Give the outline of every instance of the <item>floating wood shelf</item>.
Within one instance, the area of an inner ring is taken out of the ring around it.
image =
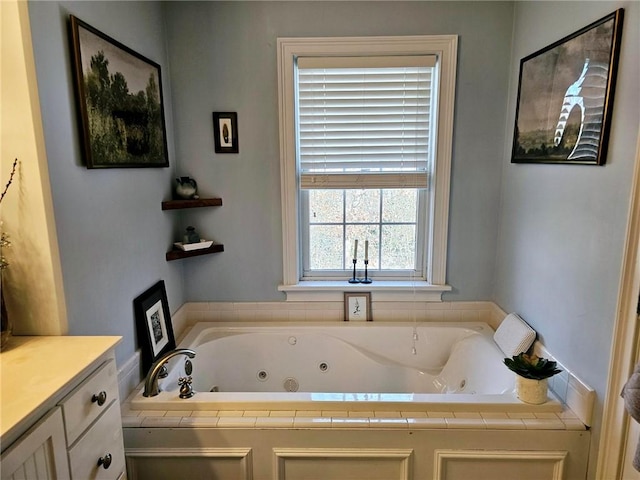
[[[177,199],[165,201],[162,202],[162,210],[171,210],[193,208],[222,206],[222,198],[200,198],[198,199]],[[214,253],[223,252],[225,247],[221,244],[212,244],[209,248],[186,251],[180,249],[176,247],[166,253],[166,261],[169,261],[198,256],[206,255]]]
[[[170,261],[175,260],[197,256],[205,255],[222,252],[224,251],[224,245],[220,244],[214,244],[208,248],[195,250],[186,251],[176,248],[166,253],[166,261]]]
[[[162,210],[172,210],[177,209],[196,208],[201,207],[222,206],[222,198],[201,198],[199,199],[183,199],[163,201],[162,204]]]

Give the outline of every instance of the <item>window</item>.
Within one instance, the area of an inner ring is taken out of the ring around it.
[[[396,37],[317,39],[279,39],[278,44],[284,251],[284,289],[288,293],[303,284],[313,287],[327,286],[317,280],[344,280],[350,275],[355,239],[359,240],[359,265],[361,269],[366,240],[370,276],[379,280],[410,281],[415,292],[417,279],[430,291],[445,292],[446,243],[455,69],[456,36],[433,37]]]
[[[369,273],[371,277],[392,275],[401,278],[422,276],[425,213],[424,202],[430,152],[432,75],[435,64],[435,56],[400,56],[370,57],[298,57],[296,63],[296,136],[298,143],[298,170],[300,177],[301,228],[303,267],[302,278],[309,279],[344,275],[351,267],[356,239],[366,246]]]

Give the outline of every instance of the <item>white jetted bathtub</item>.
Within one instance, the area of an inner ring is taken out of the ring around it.
[[[514,374],[503,365],[504,355],[493,340],[493,331],[486,323],[345,323],[304,324],[306,325],[250,323],[222,324],[202,323],[195,325],[177,347],[196,350],[192,375],[195,395],[187,400],[179,398],[178,378],[184,376],[185,356],[171,360],[169,377],[159,380],[160,394],[145,399],[141,393],[131,400],[132,410],[227,410],[231,409],[306,410],[385,410],[400,408],[405,411],[431,410],[510,411],[531,410],[531,406],[522,404],[514,395]],[[562,405],[551,400],[537,411],[559,411]]]

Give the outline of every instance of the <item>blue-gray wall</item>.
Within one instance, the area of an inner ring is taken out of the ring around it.
[[[225,254],[185,262],[185,292],[189,301],[264,301],[285,299],[276,287],[282,282],[282,250],[276,57],[277,37],[414,35],[459,34],[459,42],[448,261],[448,282],[455,288],[446,300],[488,300],[491,296],[494,271],[501,166],[505,135],[505,120],[514,4],[505,2],[165,2],[175,124],[176,152],[180,172],[196,177],[203,189],[223,198],[223,208],[186,215],[183,223],[198,225],[204,234],[225,244]],[[239,154],[214,154],[211,115],[213,111],[238,111]]]
[[[592,439],[597,442],[603,402],[606,392],[610,352],[620,283],[621,265],[629,210],[630,190],[633,175],[640,121],[640,67],[638,53],[640,42],[640,2],[516,2],[511,74],[510,103],[507,126],[513,126],[520,59],[622,7],[625,11],[623,38],[607,160],[605,166],[517,165],[509,163],[512,131],[507,138],[502,174],[502,193],[496,275],[495,301],[505,310],[519,312],[539,333],[545,346],[582,379],[597,390],[597,405]]]
[[[167,60],[163,13],[160,4],[153,2],[29,2],[29,11],[43,123],[68,314],[69,335],[122,335],[124,339],[115,352],[120,366],[133,355],[137,347],[132,300],[159,279],[165,279],[171,310],[178,309],[184,302],[181,264],[165,262],[164,255],[173,240],[174,219],[171,213],[161,211],[161,201],[169,197],[174,168],[87,170],[82,164],[72,76],[67,17],[72,14],[145,56],[166,67]],[[173,125],[170,107],[167,111],[167,128],[171,165],[175,164],[173,153]],[[172,101],[168,68],[163,69],[164,101]]]
[[[505,311],[517,311],[538,330],[544,343],[559,359],[598,391],[595,440],[604,396],[626,226],[640,112],[638,55],[640,3],[632,2],[29,2],[29,10],[71,334],[120,334],[126,338],[117,351],[119,364],[131,357],[136,348],[131,300],[160,277],[166,280],[172,311],[186,301],[246,301],[283,300],[276,287],[282,280],[281,218],[275,47],[277,37],[295,36],[459,34],[459,48],[447,280],[454,288],[447,300],[495,300]],[[622,6],[627,11],[608,159],[605,167],[529,165],[509,164],[520,59]],[[69,12],[162,65],[171,168],[89,171],[81,166],[66,23]],[[161,212],[159,202],[169,196],[174,174],[195,176],[203,194],[222,196],[224,206],[191,213]],[[225,243],[225,253],[166,264],[163,254],[184,227],[193,222],[203,235]],[[238,111],[240,154],[213,153],[212,111]]]

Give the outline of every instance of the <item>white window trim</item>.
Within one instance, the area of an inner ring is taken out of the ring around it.
[[[457,35],[432,36],[376,37],[278,38],[277,45],[282,214],[283,224],[283,283],[278,290],[286,292],[288,301],[337,300],[344,291],[363,290],[375,292],[375,300],[381,300],[388,295],[399,301],[406,300],[441,301],[441,294],[452,289],[446,283],[447,238],[454,111],[457,56]],[[430,247],[427,253],[425,279],[421,281],[387,281],[355,286],[346,282],[326,281],[300,281],[301,256],[298,250],[299,242],[298,219],[299,212],[296,167],[296,157],[294,79],[294,63],[297,56],[424,55],[433,54],[437,56],[439,64],[437,75],[434,79],[439,90],[435,152],[435,164],[429,190],[431,214]]]

